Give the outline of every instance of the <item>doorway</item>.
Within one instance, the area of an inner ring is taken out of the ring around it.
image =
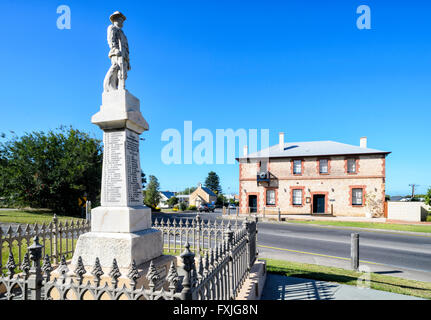
[[[248,202],[250,209],[250,213],[253,213],[257,212],[257,195],[249,195],[248,198]]]
[[[317,194],[313,195],[313,213],[318,214],[324,214],[325,212],[325,195],[321,194]]]

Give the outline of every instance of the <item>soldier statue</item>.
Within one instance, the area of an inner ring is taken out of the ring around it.
[[[130,69],[129,54],[129,50],[127,38],[122,30],[123,22],[127,19],[121,12],[117,11],[110,16],[110,20],[112,23],[107,30],[107,40],[110,48],[109,57],[111,60],[111,66],[106,75],[104,81],[104,92],[108,92],[120,89],[125,89],[125,81],[127,78],[127,73]]]

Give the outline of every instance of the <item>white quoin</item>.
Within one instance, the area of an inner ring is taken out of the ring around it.
[[[360,138],[360,147],[363,148],[367,148],[367,137],[364,137]]]
[[[284,149],[284,132],[280,132],[279,135],[279,147],[282,152]]]
[[[248,147],[246,144],[243,148],[243,155],[246,156],[248,155]]]

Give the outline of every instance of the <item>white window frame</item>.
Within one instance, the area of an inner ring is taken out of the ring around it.
[[[328,174],[329,172],[329,160],[327,159],[320,159],[319,162],[319,173],[322,174]],[[322,162],[325,161],[326,163],[326,171],[322,171]]]
[[[348,158],[347,161],[347,173],[357,173],[357,160],[354,158]],[[353,164],[354,171],[350,170],[350,165],[348,164],[352,162]]]
[[[301,160],[295,159],[297,160],[293,160],[293,174],[302,174],[302,160]],[[299,162],[299,168],[298,167],[296,164],[297,163]],[[295,170],[297,170],[298,168],[299,170],[299,172]]]
[[[363,188],[352,188],[352,206],[363,206],[363,196],[364,192]],[[358,193],[357,195],[358,190],[360,190],[360,197],[358,197]]]
[[[292,205],[298,205],[302,206],[303,204],[303,190],[301,189],[293,189],[292,192]],[[297,192],[300,192],[298,198]],[[295,201],[299,199],[299,203]]]
[[[266,205],[275,206],[276,204],[276,197],[275,190],[273,189],[270,189],[266,190]],[[274,196],[268,196],[268,194],[272,194]],[[269,201],[272,200],[274,201]]]

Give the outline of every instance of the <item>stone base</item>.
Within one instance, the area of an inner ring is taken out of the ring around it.
[[[137,266],[162,255],[163,251],[163,243],[162,234],[159,230],[153,229],[149,229],[132,233],[116,233],[94,232],[85,233],[79,237],[72,260],[72,265],[76,265],[80,255],[84,265],[93,268],[97,256],[102,267],[111,268],[114,257],[117,261],[119,268],[129,268],[134,259]]]
[[[236,299],[234,300],[259,300],[262,294],[266,279],[267,272],[266,271],[266,260],[256,260],[250,271],[250,273],[248,277],[245,281]]]
[[[138,206],[136,207],[98,207],[91,210],[91,228],[92,232],[97,232],[112,233],[116,232],[125,233],[132,233],[151,228],[152,224],[151,217],[151,208],[144,206]]]
[[[99,112],[94,115],[91,120],[93,124],[98,125],[103,130],[122,129],[127,128],[139,134],[149,129],[148,123],[143,117],[140,111],[140,100],[124,89],[121,89],[110,92],[104,92],[102,95],[102,105]]]

